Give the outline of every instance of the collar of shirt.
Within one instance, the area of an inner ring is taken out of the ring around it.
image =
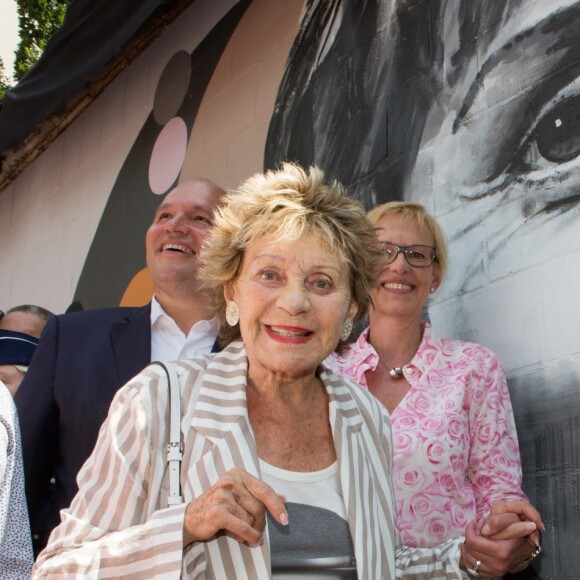
[[[331,368],[342,369],[342,374],[346,373],[351,378],[361,385],[367,387],[365,372],[369,370],[374,371],[379,363],[379,357],[373,346],[368,342],[369,326],[361,334],[344,357],[336,357],[334,364],[330,364]],[[429,350],[441,350],[440,340],[429,323],[425,322],[422,340],[418,349],[412,360],[403,366],[405,377],[408,381],[419,378],[425,371],[430,361]],[[347,365],[350,369],[346,370]]]
[[[182,358],[192,358],[210,353],[217,336],[218,327],[216,319],[198,321],[193,325],[186,337],[175,322],[163,309],[154,295],[151,301],[151,350],[152,360],[176,360]]]

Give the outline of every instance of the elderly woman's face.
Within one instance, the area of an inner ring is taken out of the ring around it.
[[[242,263],[240,273],[226,293],[226,299],[236,301],[239,312],[241,334],[246,346],[251,376],[274,374],[284,378],[305,376],[314,372],[317,366],[336,348],[346,317],[355,315],[356,307],[351,298],[349,269],[339,257],[326,249],[317,234],[307,234],[295,242],[279,242],[268,238],[258,239],[247,246]]]
[[[374,317],[381,316],[394,316],[406,319],[419,319],[422,311],[429,297],[431,288],[437,288],[440,283],[440,279],[435,262],[427,267],[415,267],[410,265],[401,251],[394,261],[384,267],[380,275],[378,287],[372,293],[373,306],[370,315],[372,323]],[[421,230],[416,220],[403,218],[397,215],[388,215],[381,218],[376,225],[378,239],[383,242],[389,242],[398,246],[424,245],[434,247],[434,237],[426,230]]]

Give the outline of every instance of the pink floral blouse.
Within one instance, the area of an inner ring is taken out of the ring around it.
[[[499,500],[527,499],[521,488],[522,476],[518,442],[512,408],[504,373],[496,356],[488,349],[475,343],[439,338],[427,323],[424,330],[423,339],[415,356],[402,370],[411,388],[391,416],[393,435],[393,479],[396,504],[397,526],[405,545],[415,547],[431,547],[464,534],[466,525],[487,515],[492,502]],[[367,388],[365,371],[376,369],[379,356],[367,340],[367,328],[343,358],[332,354],[325,362],[332,370]]]

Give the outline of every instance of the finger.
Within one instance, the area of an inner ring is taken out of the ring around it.
[[[242,518],[250,523],[257,531],[262,532],[266,526],[265,507],[261,500],[258,499],[253,495],[244,487],[242,489],[236,490],[236,502],[239,507],[244,510],[246,517]]]
[[[254,528],[254,518],[236,502],[230,490],[215,486],[214,487],[189,503],[186,509],[184,521],[184,545],[188,545],[194,541],[205,541],[214,537],[216,533],[224,530],[231,533],[238,539],[252,545],[260,544],[262,537],[262,531]]]
[[[491,539],[507,539],[523,537],[528,535],[536,530],[536,523],[522,519],[517,514],[511,513],[505,513],[498,515],[491,515],[486,521],[481,530],[481,534]]]
[[[521,565],[524,560],[530,555],[530,546],[526,538],[520,538],[505,540],[493,540],[477,534],[474,525],[470,524],[466,529],[465,534],[465,545],[464,549],[468,557],[486,564],[483,569],[485,573],[491,576],[501,576]],[[468,564],[472,560],[467,560]]]
[[[537,548],[541,546],[541,532],[538,530],[535,531],[528,536],[528,541],[533,547]]]
[[[263,542],[263,527],[261,531],[257,529],[255,523],[250,523],[247,517],[247,513],[243,509],[243,514],[238,513],[240,512],[226,514],[223,525],[223,530],[231,534],[239,543],[246,543],[252,546],[261,545]],[[254,522],[252,517],[252,522]]]
[[[508,569],[508,563],[506,557],[509,552],[505,542],[495,542],[477,534],[474,524],[473,523],[467,526],[465,533],[465,543],[461,545],[462,554],[465,554],[464,559],[469,566],[473,568],[477,560],[481,561],[480,572],[481,576],[500,577],[504,575]]]
[[[518,500],[519,501],[496,502],[492,505],[491,514],[494,515],[500,515],[506,513],[514,513],[530,521],[534,522],[539,530],[544,531],[545,527],[539,513],[529,502]]]
[[[460,554],[461,552],[460,566],[468,572],[469,576],[472,577],[471,571],[475,571],[479,576],[491,578],[499,578],[503,575],[494,570],[483,560],[470,554],[464,544],[460,544]],[[472,569],[467,571],[468,568]]]
[[[523,520],[517,514],[511,513],[504,513],[506,514],[494,515],[490,515],[487,519],[482,522],[481,533],[486,536],[491,536],[501,532],[511,524],[520,522]],[[536,529],[535,523],[533,529]]]
[[[488,534],[482,530],[482,534],[490,540],[507,540],[527,537],[536,530],[536,525],[534,522],[524,521],[519,521],[509,525],[500,531],[494,534]],[[484,526],[485,531],[486,526]]]
[[[251,475],[246,472],[242,472],[242,480],[247,490],[257,499],[261,502],[270,513],[281,525],[288,525],[288,515],[283,501],[281,496],[275,492],[273,488],[261,480]]]

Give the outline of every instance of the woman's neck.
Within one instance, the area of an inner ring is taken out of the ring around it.
[[[377,352],[382,363],[388,367],[400,367],[406,364],[413,358],[419,347],[423,336],[423,326],[420,319],[404,320],[374,316],[370,315],[370,323],[369,342]]]
[[[272,373],[252,373],[251,363],[248,375],[248,396],[255,395],[266,400],[277,401],[282,404],[296,405],[298,406],[311,401],[315,393],[323,388],[320,380],[313,373],[303,377],[285,377]]]

